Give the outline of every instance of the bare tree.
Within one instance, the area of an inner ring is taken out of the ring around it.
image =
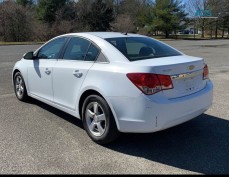
[[[130,16],[125,14],[120,14],[122,15],[118,15],[115,22],[111,24],[112,28],[112,31],[116,31],[125,33],[128,32],[136,32],[136,28]]]
[[[3,40],[6,41],[29,41],[30,39],[31,34],[30,21],[29,11],[22,6],[17,4],[13,1],[5,1],[0,4],[0,35],[2,35]]]
[[[194,18],[195,23],[196,25],[196,21],[201,27],[202,34],[202,38],[206,37],[205,36],[205,31],[206,19],[202,18],[202,16],[196,14],[199,10],[199,12],[207,9],[207,1],[205,0],[188,0],[186,3],[186,5],[189,15]]]
[[[225,30],[225,29],[227,26],[227,21],[229,14],[229,5],[228,0],[188,0],[186,4],[190,16],[195,18],[197,23],[201,26],[202,30],[202,37],[204,37],[204,32],[206,28],[206,27],[210,27],[211,35],[212,38],[213,29],[213,25],[214,23],[215,34],[215,38],[217,38],[220,27],[222,28],[222,36],[224,36]],[[213,18],[211,18],[207,19],[206,17],[198,16],[196,16],[196,12],[202,12],[204,11],[207,10],[211,11],[212,15]]]

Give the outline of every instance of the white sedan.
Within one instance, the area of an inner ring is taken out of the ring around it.
[[[207,66],[202,58],[188,56],[169,46],[163,43],[146,36],[131,34],[127,34],[108,32],[93,32],[89,33],[74,33],[59,36],[49,41],[34,52],[29,52],[19,61],[15,64],[12,74],[14,88],[17,98],[22,101],[26,101],[27,97],[32,97],[81,119],[85,129],[92,140],[100,144],[105,144],[113,141],[118,137],[119,132],[140,133],[146,133],[160,131],[188,121],[202,114],[211,106],[213,97],[213,85],[209,78],[209,72]]]

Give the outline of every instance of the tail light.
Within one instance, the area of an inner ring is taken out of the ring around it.
[[[173,89],[173,86],[172,81],[170,76],[166,75],[162,75],[145,73],[130,73],[126,75],[134,85],[141,90],[144,94],[149,95],[150,95],[154,94],[163,90]]]
[[[206,64],[203,70],[203,80],[209,79],[209,73],[208,66]]]

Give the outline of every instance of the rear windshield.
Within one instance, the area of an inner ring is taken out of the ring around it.
[[[122,53],[131,61],[135,61],[148,59],[166,57],[174,56],[178,56],[182,54],[179,52],[164,44],[150,38],[144,37],[122,37],[118,38],[107,38],[106,40],[114,46]]]

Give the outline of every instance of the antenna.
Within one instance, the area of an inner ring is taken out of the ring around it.
[[[131,25],[130,26],[131,22],[131,19],[129,23],[128,22],[127,30],[123,33],[121,34],[128,35],[129,30]]]

